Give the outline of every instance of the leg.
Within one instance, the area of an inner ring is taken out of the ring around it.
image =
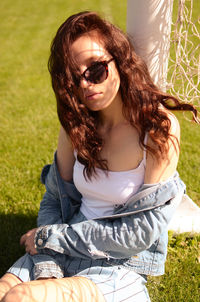
[[[12,288],[17,285],[21,283],[22,281],[14,275],[9,273],[6,273],[0,280],[0,302],[1,300],[6,293]]]
[[[56,302],[56,301],[63,302],[95,302],[105,302],[104,297],[93,282],[83,277],[71,277],[67,278],[42,280],[39,280],[22,283],[17,285],[13,288],[6,294],[2,300],[2,302]]]

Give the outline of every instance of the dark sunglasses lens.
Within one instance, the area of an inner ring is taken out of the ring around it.
[[[87,80],[91,82],[96,84],[101,83],[105,80],[106,80],[107,76],[107,66],[102,62],[98,62],[91,66],[87,69],[84,75],[86,79]]]

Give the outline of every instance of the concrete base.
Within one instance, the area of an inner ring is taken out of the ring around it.
[[[170,223],[168,229],[173,231],[176,233],[190,232],[195,233],[200,233],[200,208],[185,194],[183,198]]]

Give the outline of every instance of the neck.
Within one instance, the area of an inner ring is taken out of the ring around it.
[[[126,120],[122,112],[122,108],[123,106],[120,91],[116,96],[112,103],[107,107],[99,112],[101,124],[102,125],[109,128],[112,128],[121,123],[125,121],[127,121]]]

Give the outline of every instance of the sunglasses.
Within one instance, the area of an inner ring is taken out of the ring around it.
[[[103,82],[107,79],[108,75],[108,65],[112,60],[113,62],[114,58],[109,59],[111,60],[105,61],[99,61],[93,62],[91,66],[90,66],[83,72],[78,80],[76,80],[76,84],[79,88],[80,84],[81,78],[83,78],[88,82],[95,84],[99,84]]]

